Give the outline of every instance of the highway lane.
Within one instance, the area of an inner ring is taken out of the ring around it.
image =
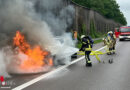
[[[104,60],[105,63],[98,63],[95,59],[91,60],[93,61],[93,67],[85,67],[85,60],[83,60],[77,63],[70,66],[64,70],[50,76],[24,89],[25,90],[63,90],[130,90],[130,70],[129,72],[130,66],[130,41],[124,41],[122,42],[118,42],[118,44],[116,48],[116,55],[109,56],[105,55],[101,56],[101,59]],[[108,60],[113,58],[114,62],[111,64],[108,63]]]
[[[120,88],[120,83],[123,87],[124,86],[123,90],[129,90],[129,83],[127,84],[123,84],[123,81],[127,83],[129,81],[129,70],[128,72],[129,65],[128,63],[130,63],[129,60],[129,56],[128,54],[130,51],[129,47],[130,41],[126,41],[122,42],[118,42],[118,46],[116,47],[117,51],[117,54],[112,56],[110,56],[104,55],[100,57],[105,63],[98,63],[92,56],[93,66],[92,68],[85,67],[85,60],[83,60],[77,63],[72,65],[65,69],[42,80],[24,89],[27,90],[36,90],[34,89],[43,90],[117,90],[122,90],[122,88]],[[16,85],[10,87],[12,87],[13,88],[25,83],[45,73],[40,73],[42,74],[28,75],[13,75],[11,79],[8,80],[15,82]],[[102,44],[98,44],[94,46],[94,50],[95,49],[102,47]],[[109,65],[108,60],[114,58],[114,63]],[[127,80],[124,75],[126,75],[128,78]],[[126,63],[128,65],[126,68],[125,64]],[[124,63],[125,60],[128,61]],[[123,69],[123,72],[119,72],[122,71]],[[119,89],[118,87],[119,85]],[[4,88],[3,90],[5,90]]]

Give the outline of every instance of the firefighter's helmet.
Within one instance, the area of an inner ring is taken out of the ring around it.
[[[109,31],[108,34],[113,34],[113,32],[111,31]]]
[[[85,37],[85,35],[81,35],[81,39]]]

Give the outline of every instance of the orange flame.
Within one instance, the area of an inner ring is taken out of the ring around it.
[[[17,31],[15,37],[13,39],[13,43],[15,47],[18,47],[18,52],[21,52],[25,54],[28,58],[25,60],[21,60],[23,61],[21,65],[21,67],[24,69],[33,68],[44,67],[42,66],[47,65],[52,66],[53,65],[53,61],[52,58],[46,58],[49,54],[49,52],[45,51],[42,50],[39,45],[38,45],[33,48],[31,48],[30,44],[26,42],[24,35],[21,34],[20,31]]]

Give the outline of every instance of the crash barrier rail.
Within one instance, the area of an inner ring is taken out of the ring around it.
[[[94,41],[97,40],[101,40],[103,38],[97,38],[93,39]]]

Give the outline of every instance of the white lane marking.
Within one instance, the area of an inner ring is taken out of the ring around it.
[[[39,81],[45,78],[46,77],[48,77],[50,75],[62,70],[75,63],[80,61],[86,57],[84,56],[83,56],[79,58],[71,62],[71,63],[60,67],[55,70],[52,71],[42,75],[34,79],[19,86],[11,90],[21,90]],[[105,48],[106,46],[103,47],[95,51],[99,51]]]

